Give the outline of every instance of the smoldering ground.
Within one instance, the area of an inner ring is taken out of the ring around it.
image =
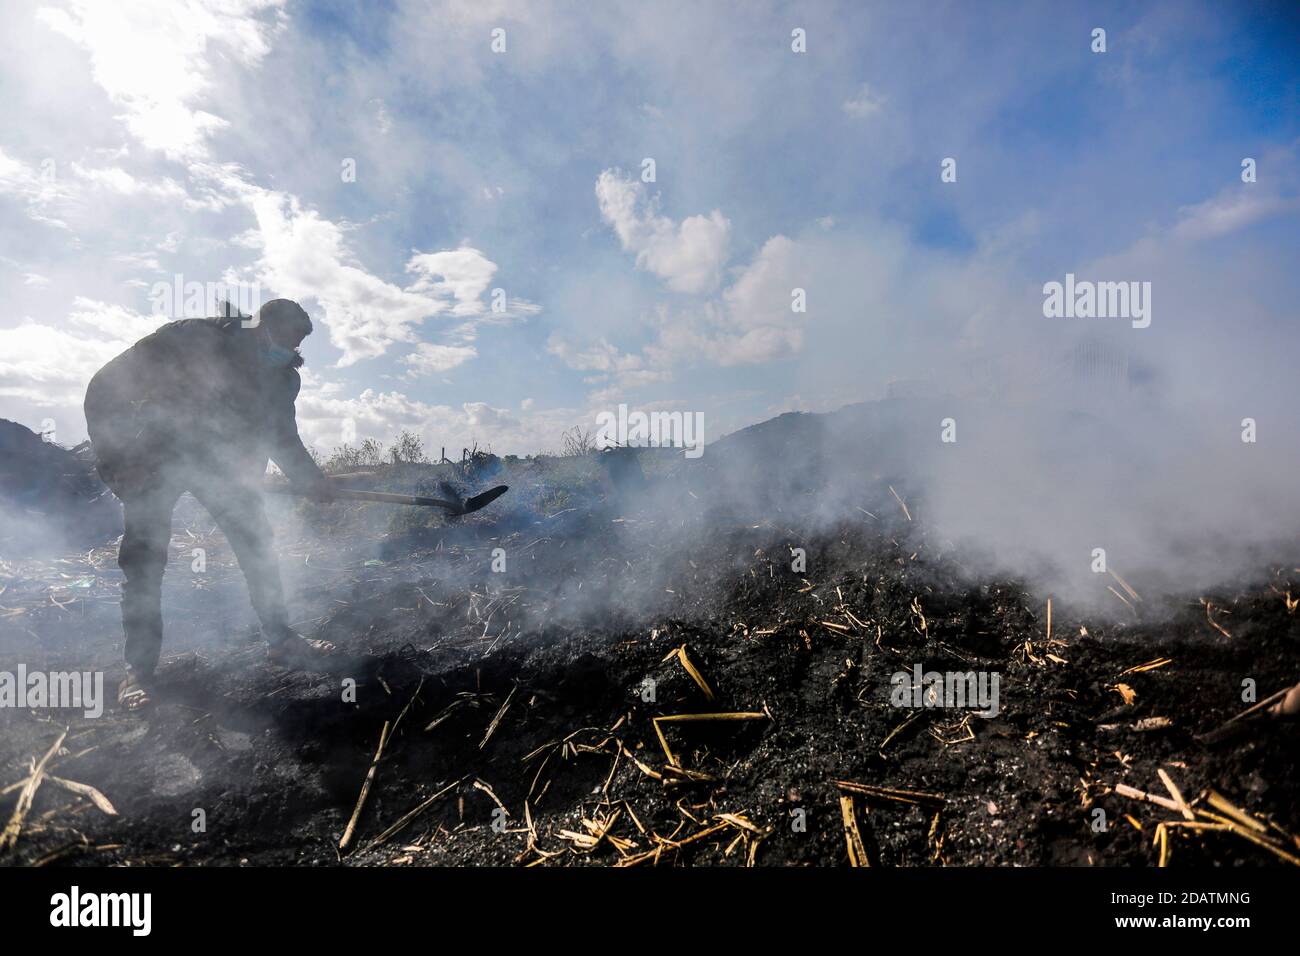
[[[1144,439],[1151,421],[1131,422],[1119,467],[1096,449],[1122,446],[1112,429],[1124,416],[1009,402],[938,396],[865,403],[828,415],[787,414],[715,441],[697,461],[670,449],[507,462],[482,483],[507,482],[512,491],[483,512],[450,522],[429,511],[267,497],[295,626],[341,648],[327,672],[297,673],[268,665],[237,566],[209,516],[188,496],[177,509],[164,600],[167,630],[156,710],[141,718],[113,712],[75,727],[76,747],[58,756],[58,776],[93,786],[113,801],[112,817],[49,790],[18,852],[24,861],[332,863],[385,721],[393,735],[350,862],[611,862],[634,859],[676,828],[730,827],[670,854],[683,862],[837,863],[843,856],[835,780],[881,780],[944,800],[938,830],[930,813],[908,812],[900,828],[868,827],[868,852],[885,863],[1150,863],[1150,843],[1115,828],[1098,832],[1081,810],[1132,811],[1108,793],[1118,780],[1149,787],[1157,766],[1178,760],[1187,793],[1213,788],[1286,828],[1294,824],[1294,748],[1270,734],[1228,752],[1203,750],[1193,737],[1242,709],[1243,680],[1265,695],[1295,679],[1293,584],[1263,534],[1235,536],[1241,563],[1205,561],[1218,611],[1201,608],[1184,552],[1171,564],[1110,560],[1144,598],[1132,612],[1084,565],[1079,601],[1037,590],[1070,580],[1048,561],[1073,552],[1061,530],[1079,527],[1078,545],[1093,545],[1082,502],[1096,502],[1133,522],[1135,498],[1114,502],[1103,476],[1169,475],[1174,461]],[[5,584],[4,645],[46,669],[114,667],[120,653],[112,546],[64,561],[20,566]],[[998,674],[999,714],[993,721],[939,708],[905,716],[890,704],[890,674],[916,666],[933,672]],[[6,714],[4,766],[13,779],[51,742],[40,713]],[[348,479],[358,487],[411,492],[451,475],[445,466],[399,465]],[[1181,858],[1216,863],[1270,860],[1270,850],[1213,840],[1181,846]],[[660,716],[723,712],[751,716],[715,727],[655,723]],[[683,795],[755,825],[683,818]],[[566,835],[601,827],[617,809],[616,840],[587,845]],[[1148,556],[1176,550],[1176,533],[1152,540],[1133,532]],[[1161,412],[1153,420],[1180,423],[1170,447],[1197,433],[1185,418]],[[1128,485],[1137,500],[1159,500],[1159,486]],[[942,442],[943,418],[957,419],[956,444]],[[1207,541],[1203,523],[1190,523],[1185,540]],[[799,810],[813,822],[802,831],[790,827]],[[619,455],[636,458],[636,469],[612,467]],[[1170,508],[1187,499],[1182,485],[1168,495]],[[1240,514],[1211,524],[1230,531]]]
[[[840,800],[839,780],[923,793],[923,807],[886,803],[857,818],[867,853],[880,864],[1152,863],[1151,841],[1123,822],[1094,830],[1096,809],[1115,822],[1127,812],[1154,826],[1161,808],[1127,804],[1109,789],[1119,781],[1147,789],[1171,760],[1189,800],[1209,787],[1285,828],[1294,826],[1295,752],[1283,735],[1260,732],[1244,746],[1206,751],[1192,736],[1240,710],[1243,677],[1267,694],[1293,677],[1295,616],[1268,586],[1225,595],[1230,641],[1211,628],[1200,606],[1112,624],[1058,601],[1050,626],[1040,597],[970,561],[929,528],[923,496],[897,479],[891,463],[831,498],[817,457],[753,478],[753,463],[784,447],[835,452],[835,441],[810,441],[807,430],[837,420],[796,414],[725,439],[691,467],[670,450],[641,453],[643,483],[625,473],[617,486],[601,458],[507,461],[498,477],[513,489],[483,512],[450,523],[363,506],[271,500],[296,625],[342,650],[327,673],[297,673],[268,665],[228,551],[200,508],[182,501],[166,588],[168,636],[155,709],[141,717],[115,712],[74,725],[51,771],[108,797],[113,816],[56,787],[43,787],[12,858],[27,862],[338,863],[340,835],[358,812],[357,836],[341,858],[348,863],[567,864],[668,861],[708,864],[839,864],[845,856]],[[112,664],[118,652],[111,548],[105,548],[86,594],[59,587],[60,566],[34,567],[5,594],[4,643],[50,668],[92,658]],[[952,708],[897,709],[890,676],[919,666],[926,672],[998,675],[998,717],[990,719]],[[57,739],[42,713],[6,713],[0,765],[13,781]],[[1270,862],[1271,850],[1220,835],[1177,843],[1175,860],[1202,863]],[[368,802],[357,812],[358,792],[386,723],[388,740]],[[376,469],[366,485],[405,484],[430,466]],[[886,432],[898,417],[871,406],[853,412]],[[744,719],[675,724],[658,718],[714,712]],[[195,546],[208,549],[204,572],[191,568]]]

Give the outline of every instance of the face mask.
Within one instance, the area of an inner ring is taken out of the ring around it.
[[[296,356],[295,350],[276,344],[271,344],[261,350],[261,360],[265,366],[273,368],[288,368]]]

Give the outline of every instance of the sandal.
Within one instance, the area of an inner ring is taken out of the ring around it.
[[[271,663],[286,667],[311,668],[335,650],[335,645],[329,641],[307,638],[297,634],[293,634],[279,642],[268,645],[267,656]]]
[[[119,686],[117,700],[119,707],[128,712],[136,712],[148,707],[152,702],[152,698],[148,689],[143,681],[133,674],[128,673]]]

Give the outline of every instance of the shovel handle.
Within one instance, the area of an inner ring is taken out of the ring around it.
[[[443,508],[452,511],[460,511],[463,503],[433,497],[404,495],[392,493],[346,489],[331,489],[330,494],[335,498],[414,506],[427,506]],[[315,497],[310,491],[291,485],[268,486],[266,490],[273,493],[292,495],[302,497]]]

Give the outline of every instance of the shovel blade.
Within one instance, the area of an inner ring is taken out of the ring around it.
[[[500,485],[464,500],[462,508],[457,514],[468,514],[481,509],[508,491],[508,486]]]

